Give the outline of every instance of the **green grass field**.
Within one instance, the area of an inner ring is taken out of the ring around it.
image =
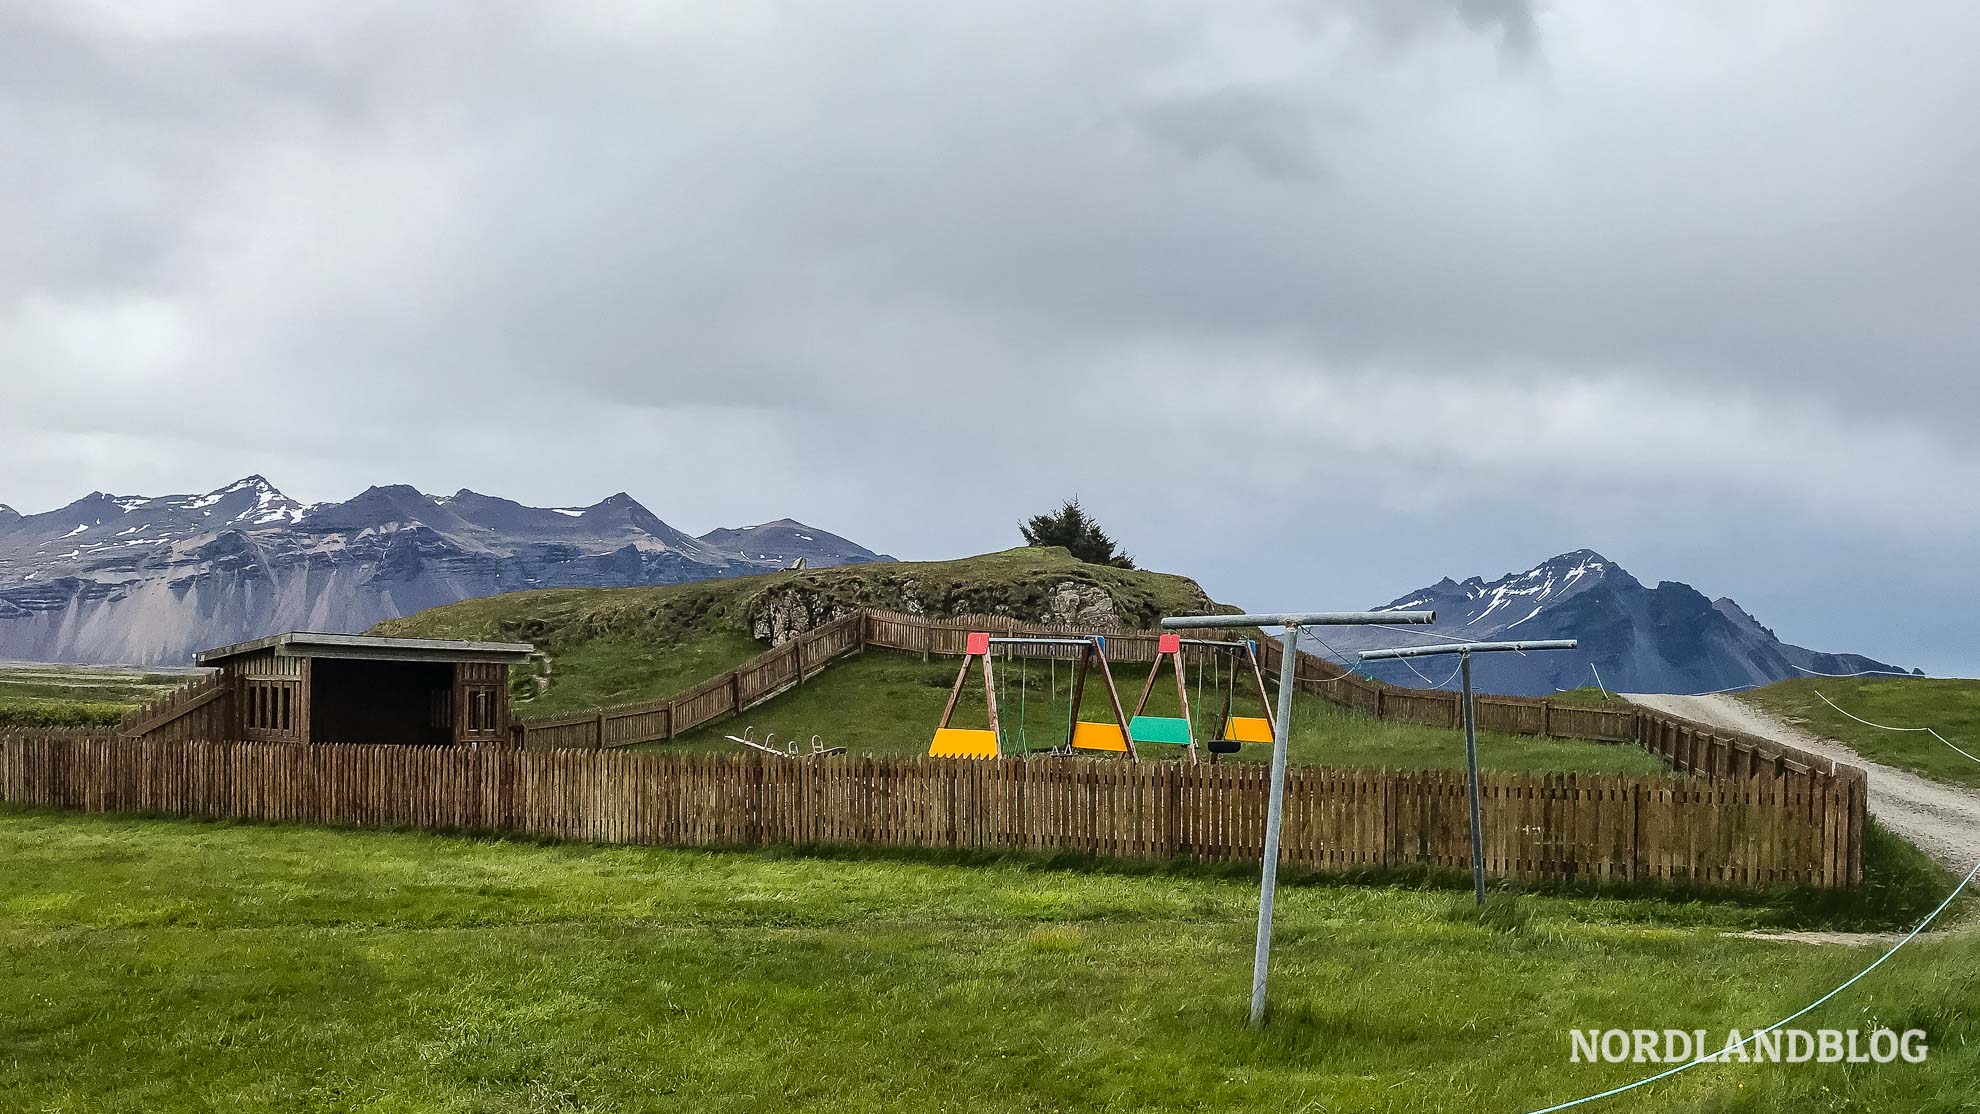
[[[955,658],[923,662],[915,655],[869,651],[833,663],[823,675],[739,716],[717,722],[647,750],[737,752],[724,737],[752,726],[755,738],[807,743],[812,734],[856,753],[908,755],[925,753],[960,664]],[[1297,763],[1404,768],[1462,768],[1464,757],[1461,732],[1381,721],[1300,693],[1296,700],[1289,759]],[[1666,770],[1660,761],[1635,746],[1488,733],[1480,736],[1481,767],[1495,770],[1657,774]],[[1064,662],[1054,672],[1042,661],[998,666],[1006,738],[1016,745],[1020,723],[1033,751],[1049,750],[1064,738],[1070,680]],[[952,724],[965,728],[987,725],[980,673],[974,671]],[[1191,703],[1200,739],[1212,734],[1222,702],[1206,686],[1200,700],[1191,672]],[[1130,714],[1147,675],[1147,665],[1117,665],[1114,671],[1124,708]],[[1149,704],[1149,715],[1178,715],[1173,675],[1164,669]],[[1082,719],[1111,721],[1106,697],[1096,675],[1087,686],[1081,710]],[[1260,713],[1255,687],[1249,694],[1240,689],[1234,712],[1254,716]],[[1231,760],[1269,760],[1269,746],[1248,746]],[[1180,748],[1148,746],[1146,758],[1180,758]]]
[[[1750,1029],[1788,1014],[1862,967],[1879,949],[1762,942],[1728,932],[1824,923],[1793,901],[1740,903],[1627,896],[1503,898],[1481,919],[1460,890],[1293,884],[1279,894],[1271,1027],[1257,1035],[1243,1025],[1257,884],[1246,875],[1075,870],[1014,861],[974,863],[707,853],[0,811],[0,1090],[10,1111],[1100,1111],[1155,1110],[1521,1111],[1625,1082],[1653,1068],[1568,1063],[1570,1028]],[[1802,1025],[1926,1028],[1933,1050],[1926,1065],[1710,1066],[1597,1110],[1771,1111],[1971,1109],[1980,1060],[1980,942],[1972,935],[1915,945]]]
[[[1945,680],[1920,678],[1868,677],[1843,679],[1805,678],[1776,683],[1737,696],[1761,709],[1822,736],[1844,742],[1866,758],[1949,783],[1980,787],[1980,766],[1923,732],[1887,732],[1852,721],[1824,702],[1819,693],[1863,719],[1894,727],[1931,727],[1969,753],[1980,754],[1980,680]]]
[[[141,704],[151,700],[190,679],[183,674],[155,673],[140,670],[33,663],[0,663],[0,729],[17,728],[100,726],[115,724]]]

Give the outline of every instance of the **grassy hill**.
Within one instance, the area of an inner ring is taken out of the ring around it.
[[[1832,708],[1822,696],[1863,719],[1892,727],[1933,728],[1969,753],[1980,754],[1980,681],[1897,677],[1825,678],[1810,677],[1780,682],[1741,694],[1738,698],[1813,733],[1845,743],[1869,759],[1949,783],[1980,787],[1980,766],[1926,733],[1885,731],[1856,722]]]
[[[873,607],[946,615],[980,612],[1012,615],[1030,621],[1061,621],[1056,609],[1078,602],[1090,614],[1112,615],[1096,625],[1146,627],[1162,616],[1214,607],[1200,587],[1183,576],[1084,564],[1059,548],[1020,548],[952,561],[866,564],[655,587],[541,590],[470,600],[383,623],[372,632],[380,635],[515,640],[534,642],[547,656],[548,672],[533,678],[519,670],[515,708],[522,715],[555,714],[666,697],[733,667],[770,646],[766,638],[778,621],[800,611],[822,619],[837,609]]]

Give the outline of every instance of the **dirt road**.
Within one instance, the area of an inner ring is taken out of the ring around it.
[[[1964,875],[1980,858],[1980,791],[1947,785],[1865,759],[1843,744],[1794,728],[1727,695],[1689,696],[1626,694],[1626,698],[1648,708],[1700,722],[1763,737],[1864,768],[1868,773],[1867,808],[1884,826],[1911,841],[1946,866]]]

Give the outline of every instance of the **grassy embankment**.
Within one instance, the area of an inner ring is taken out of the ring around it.
[[[1858,717],[1891,727],[1932,728],[1971,754],[1980,755],[1980,680],[1874,677],[1840,679],[1811,677],[1780,682],[1736,696],[1760,709],[1821,736],[1843,742],[1868,759],[1950,783],[1980,788],[1980,766],[1923,731],[1897,732],[1882,730],[1851,720],[1824,701],[1823,696]]]
[[[1258,1034],[1242,1025],[1257,891],[1249,872],[1068,870],[1033,862],[781,857],[0,811],[0,1094],[20,1110],[878,1111],[973,1110],[1527,1110],[1646,1075],[1654,1066],[1569,1064],[1570,1028],[1749,1029],[1787,1015],[1865,965],[1882,946],[1814,947],[1727,935],[1747,929],[1829,925],[1795,901],[1674,901],[1638,896],[1524,896],[1475,916],[1464,893],[1401,886],[1291,885],[1279,894],[1272,1025]],[[1675,1110],[1966,1109],[1980,1068],[1980,937],[1920,941],[1801,1025],[1927,1029],[1933,1053],[1925,1065],[1729,1065],[1698,1069],[1614,1107]],[[1916,896],[1878,914],[1894,925]]]
[[[900,608],[909,599],[930,615],[1004,611],[1021,615],[1044,614],[1049,596],[1063,584],[1106,593],[1122,623],[1151,626],[1160,616],[1199,609],[1209,602],[1192,580],[1170,574],[1106,568],[1078,562],[1063,550],[1022,548],[946,562],[896,562],[779,573],[669,586],[609,589],[548,589],[467,601],[380,624],[374,634],[532,641],[548,658],[548,672],[534,678],[519,669],[514,694],[519,715],[551,715],[664,698],[730,669],[769,647],[751,637],[751,622],[767,592],[791,590],[828,605]]]
[[[108,668],[26,663],[0,665],[0,732],[12,728],[105,726],[117,723],[138,706],[187,681],[187,676]]]
[[[1125,625],[1150,626],[1161,616],[1213,607],[1192,580],[1166,574],[1083,565],[1059,550],[1019,549],[953,561],[854,566],[653,588],[544,590],[469,601],[380,625],[378,634],[531,640],[549,657],[547,674],[518,677],[515,708],[523,716],[566,713],[669,696],[729,669],[767,647],[749,636],[750,622],[768,593],[791,588],[832,604],[898,607],[909,598],[927,614],[1007,610],[1020,615],[1041,615],[1050,596],[1067,584],[1104,592]],[[813,734],[862,754],[923,754],[957,669],[953,659],[922,663],[918,656],[871,651],[834,664],[822,678],[734,719],[715,723],[666,746],[727,752],[736,749],[722,737],[754,725],[757,737],[807,740]],[[1411,768],[1456,767],[1463,751],[1451,731],[1382,723],[1302,696],[1295,717],[1295,761]],[[1662,766],[1634,748],[1488,734],[1480,745],[1483,763],[1491,769],[1647,773]],[[1069,667],[1036,662],[1003,668],[1005,721],[1014,743],[1020,723],[1032,748],[1045,751],[1063,734]],[[955,724],[979,726],[986,722],[980,682],[967,693]],[[1117,683],[1130,713],[1147,667],[1117,666]],[[1104,691],[1094,683],[1083,700],[1082,719],[1107,719]],[[1150,705],[1151,714],[1176,714],[1173,681],[1165,677]],[[1207,689],[1196,705],[1202,735],[1218,702]],[[1256,695],[1239,692],[1238,714],[1258,714]]]

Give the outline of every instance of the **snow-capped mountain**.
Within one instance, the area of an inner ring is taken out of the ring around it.
[[[737,553],[745,560],[779,562],[786,567],[798,558],[803,558],[809,568],[851,563],[843,555],[849,553],[864,554],[866,560],[888,559],[871,553],[843,538],[787,518],[753,526],[719,529],[701,536],[701,542]]]
[[[802,556],[811,567],[891,559],[791,519],[693,537],[670,526],[623,492],[590,507],[537,508],[465,490],[437,499],[405,485],[374,487],[345,502],[304,506],[257,475],[205,494],[151,497],[92,494],[57,510],[26,516],[0,507],[0,659],[163,664],[186,662],[195,650],[291,629],[357,633],[384,619],[463,599],[531,588],[663,584],[781,569]]]
[[[1685,583],[1663,582],[1652,589],[1601,554],[1585,549],[1557,556],[1531,569],[1488,582],[1476,576],[1460,582],[1447,579],[1394,600],[1378,610],[1434,609],[1439,615],[1435,627],[1404,630],[1346,628],[1321,635],[1328,646],[1352,658],[1354,650],[1437,641],[1423,633],[1481,641],[1578,638],[1579,651],[1483,655],[1474,660],[1474,683],[1480,691],[1540,695],[1601,682],[1611,691],[1697,693],[1803,676],[1802,669],[1835,674],[1893,667],[1859,655],[1821,653],[1785,643],[1728,597],[1712,601]],[[1447,680],[1456,659],[1416,660],[1414,670],[1398,662],[1368,663],[1362,670],[1385,681],[1416,687]]]

